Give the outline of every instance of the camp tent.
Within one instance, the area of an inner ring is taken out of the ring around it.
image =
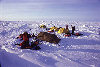
[[[46,26],[44,25],[40,25],[40,28],[46,28]]]
[[[54,26],[55,27],[51,27],[50,30],[52,31],[53,30],[58,31],[60,29],[58,28]]]
[[[70,29],[60,28],[58,31],[59,34],[64,33],[70,33],[69,30]]]
[[[39,39],[43,41],[46,41],[52,43],[58,44],[59,43],[61,39],[58,38],[55,34],[51,34],[46,32],[40,32],[37,37],[37,39]]]

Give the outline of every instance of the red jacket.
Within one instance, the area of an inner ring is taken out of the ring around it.
[[[23,39],[24,41],[28,41],[29,39],[27,34],[23,34]]]
[[[28,33],[24,33],[24,34],[19,35],[19,38],[22,38],[24,41],[21,43],[20,44],[21,47],[25,42],[25,41],[29,41],[29,34]]]

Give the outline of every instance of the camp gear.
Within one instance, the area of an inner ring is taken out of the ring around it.
[[[54,32],[54,30],[50,30],[47,32]]]
[[[31,38],[37,37],[34,35],[34,32],[32,36],[26,32],[23,32],[25,33],[19,35],[19,37],[16,37],[21,39],[22,37],[23,42],[19,44],[14,44],[17,45],[21,46],[21,49],[30,49],[34,48],[36,50],[42,49],[38,46],[37,46],[39,43],[39,39],[35,38],[36,41],[34,42]],[[29,40],[30,42],[32,43],[29,43]],[[32,40],[32,42],[30,41],[31,40]],[[29,39],[29,38],[30,38],[31,39]]]
[[[27,46],[21,46],[21,49],[31,49],[33,47]]]
[[[34,46],[36,47],[31,48],[31,50],[37,50],[42,49],[38,46]]]
[[[20,42],[20,46],[23,48],[27,47],[28,45],[29,47],[29,38],[32,36],[26,32],[22,33],[24,34],[20,34],[18,38],[20,38],[24,41],[21,43]]]
[[[72,36],[70,35],[72,34],[66,34],[63,36],[68,37]]]
[[[46,26],[45,25],[41,25],[40,28],[46,28]]]
[[[37,50],[42,49],[38,46],[36,45],[39,45],[39,41],[38,38],[35,42],[31,42],[31,46],[32,48],[31,49],[33,50]]]
[[[60,28],[58,32],[59,34],[63,33],[67,33],[65,34],[70,33],[69,29],[61,28]]]
[[[29,45],[29,41],[22,41],[24,42],[20,43],[20,46],[25,45]]]
[[[55,44],[59,43],[60,40],[62,40],[58,38],[55,34],[51,34],[46,32],[40,32],[37,37],[37,39],[38,39],[52,43],[56,43]]]
[[[28,48],[30,47],[29,42],[30,41],[22,41],[24,42],[20,43],[21,49]]]
[[[60,34],[64,32],[65,28],[60,28],[58,32]]]
[[[75,36],[80,36],[84,34],[79,33],[75,33]]]
[[[51,30],[57,31],[60,29],[58,28],[54,26],[55,27],[51,27],[50,30],[53,31]]]
[[[31,42],[31,47],[37,46],[39,44],[39,40],[38,39],[34,42]]]
[[[46,30],[50,30],[50,28],[46,28]]]

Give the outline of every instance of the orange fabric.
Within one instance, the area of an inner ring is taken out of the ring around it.
[[[23,40],[25,41],[29,40],[29,39],[26,34],[24,35],[23,36]]]
[[[21,43],[20,44],[21,47],[25,42],[29,40],[28,35],[27,34],[23,34],[18,37],[21,38],[22,38],[22,36],[24,41]]]
[[[79,33],[76,33],[76,35],[79,35]]]
[[[25,45],[27,41],[22,41],[24,42],[20,43],[20,45],[21,47],[24,43]],[[27,43],[27,45],[28,45],[28,44]]]
[[[47,32],[54,32],[54,30],[50,31]]]
[[[24,42],[20,43],[20,46],[24,45],[23,44],[23,43]]]
[[[66,34],[65,37],[68,36],[66,37],[72,36],[70,34]]]
[[[25,41],[24,41],[21,43],[20,44],[21,47],[23,45]]]
[[[22,38],[22,36],[19,36],[19,38]]]

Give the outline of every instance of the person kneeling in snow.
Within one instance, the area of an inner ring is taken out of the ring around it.
[[[36,40],[36,41],[31,43],[30,45],[29,42],[29,38],[33,37],[37,37],[34,35],[32,35],[32,36],[26,32],[24,32],[24,33],[19,35],[17,38],[17,39],[20,38],[22,38],[20,39],[24,41],[18,45],[21,46],[21,49],[33,49],[33,48],[37,50],[41,48],[40,47],[36,45],[40,44],[38,43],[40,42]],[[37,42],[37,43],[36,44],[36,42]],[[35,46],[36,46],[36,47],[35,48]]]
[[[20,43],[21,49],[26,49],[24,48],[28,49],[26,48],[31,48],[29,44],[29,38],[32,36],[26,32],[24,32],[24,33],[18,36],[17,38],[21,38],[23,41],[24,42]]]
[[[68,25],[66,25],[66,29],[65,36],[69,37],[70,35],[71,37],[71,34],[68,28]]]

